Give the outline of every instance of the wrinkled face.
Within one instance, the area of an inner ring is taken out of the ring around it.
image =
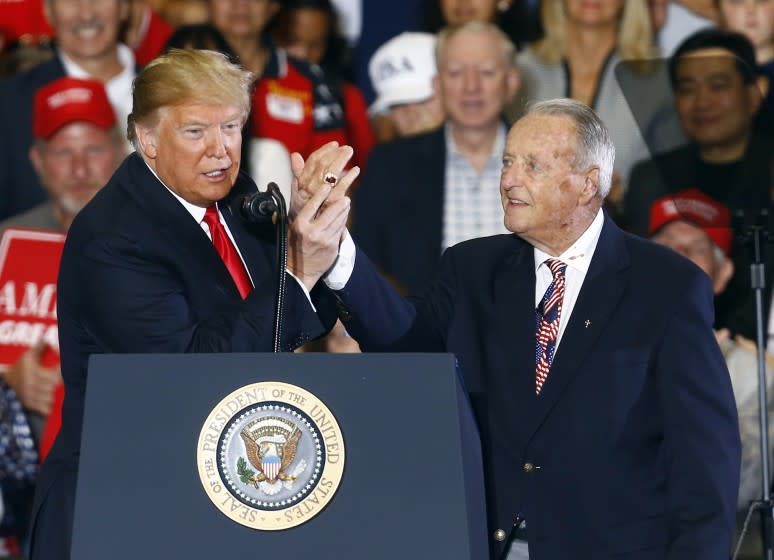
[[[774,0],[721,0],[719,3],[722,17],[728,28],[746,35],[756,48],[769,47],[774,47]]]
[[[736,145],[745,141],[749,133],[754,116],[759,104],[760,94],[755,84],[745,84],[730,52],[723,49],[713,48],[695,51],[682,57],[676,69],[675,98],[676,108],[681,126],[688,137],[704,148],[719,148]]]
[[[238,106],[205,105],[188,103],[161,109],[158,124],[152,128],[136,127],[144,157],[154,169],[165,185],[188,202],[201,207],[208,207],[228,194],[236,181],[240,164],[241,132],[244,116]]]
[[[617,23],[622,14],[624,4],[624,0],[562,0],[566,2],[565,6],[568,21],[572,23],[587,25],[591,26],[596,25],[608,25]]]
[[[295,10],[290,14],[285,37],[281,45],[290,55],[314,64],[319,64],[324,58],[328,34],[328,15],[322,10],[311,8],[301,8]]]
[[[456,34],[447,41],[439,59],[438,72],[434,83],[441,98],[444,109],[452,123],[463,127],[476,128],[491,126],[500,119],[504,108],[515,92],[518,85],[518,74],[507,65],[500,42],[493,32],[482,32],[464,31]]]
[[[66,215],[74,217],[108,181],[117,167],[123,155],[121,142],[114,139],[109,131],[87,122],[74,122],[62,127],[46,141],[34,144],[30,151],[30,158],[43,184],[55,206]]]
[[[55,29],[58,45],[66,54],[77,62],[106,55],[117,46],[121,24],[129,15],[129,3],[125,0],[48,0],[45,5],[47,17]]]
[[[704,230],[684,220],[678,220],[664,225],[651,239],[662,245],[669,247],[690,260],[704,271],[714,282],[717,266],[714,251],[714,243]]]
[[[586,176],[585,170],[576,170],[576,156],[577,142],[575,125],[569,117],[548,115],[526,115],[511,128],[506,140],[500,186],[506,228],[540,249],[563,246],[568,239],[573,243],[583,230],[576,231]]]
[[[235,38],[254,38],[258,40],[268,23],[277,11],[279,6],[275,0],[209,0],[211,22],[224,36]]]
[[[497,16],[497,0],[439,0],[442,16],[447,25],[459,25],[471,21],[481,21],[495,23]]]

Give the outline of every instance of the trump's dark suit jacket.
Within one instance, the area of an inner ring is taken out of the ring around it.
[[[444,253],[437,278],[424,295],[411,303],[399,296],[383,281],[362,252],[357,252],[354,272],[344,289],[336,292],[344,324],[365,350],[448,351],[456,354],[474,406],[482,438],[487,492],[491,558],[499,558],[507,544],[494,538],[498,528],[510,533],[518,513],[527,518],[531,560],[677,559],[728,560],[739,480],[740,447],[735,404],[728,373],[712,331],[712,293],[708,277],[684,258],[664,248],[622,232],[607,216],[599,242],[542,393],[535,396],[535,273],[533,248],[513,234],[462,242]]]
[[[69,558],[69,545],[89,355],[99,353],[271,352],[275,292],[274,235],[249,230],[236,214],[240,198],[256,189],[247,175],[240,175],[230,195],[218,204],[250,272],[255,288],[243,301],[226,267],[203,229],[159,181],[135,152],[126,159],[110,181],[78,215],[69,230],[61,262],[58,284],[58,311],[61,365],[65,388],[61,430],[40,474],[33,513],[33,558],[44,560]],[[297,282],[288,278],[283,349],[290,349],[324,333],[336,317],[331,312],[326,323],[315,313]],[[318,310],[324,316],[325,296],[312,292]]]

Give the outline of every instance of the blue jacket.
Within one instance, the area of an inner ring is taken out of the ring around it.
[[[667,249],[625,233],[607,217],[596,250],[541,395],[535,396],[535,270],[532,246],[514,235],[493,236],[462,243],[445,252],[437,278],[422,297],[405,301],[379,275],[363,252],[357,252],[354,271],[345,288],[337,293],[342,321],[364,350],[442,351],[456,354],[479,422],[484,460],[491,558],[500,558],[508,541],[496,540],[497,529],[510,533],[518,513],[526,518],[531,560],[680,559],[727,560],[730,551],[739,480],[740,445],[736,410],[729,375],[712,330],[712,290],[707,276],[690,262]]]

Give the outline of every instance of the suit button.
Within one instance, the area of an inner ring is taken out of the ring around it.
[[[506,535],[505,531],[501,529],[497,529],[494,533],[494,539],[499,542],[505,541]]]
[[[523,465],[523,471],[526,473],[532,473],[535,469],[535,467],[533,463],[528,462]]]

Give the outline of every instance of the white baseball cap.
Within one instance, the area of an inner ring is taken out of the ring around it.
[[[380,113],[394,105],[421,102],[433,96],[432,80],[436,73],[435,50],[436,38],[435,34],[420,32],[404,32],[386,42],[375,51],[369,62],[369,75],[377,97],[369,109],[370,113]]]

